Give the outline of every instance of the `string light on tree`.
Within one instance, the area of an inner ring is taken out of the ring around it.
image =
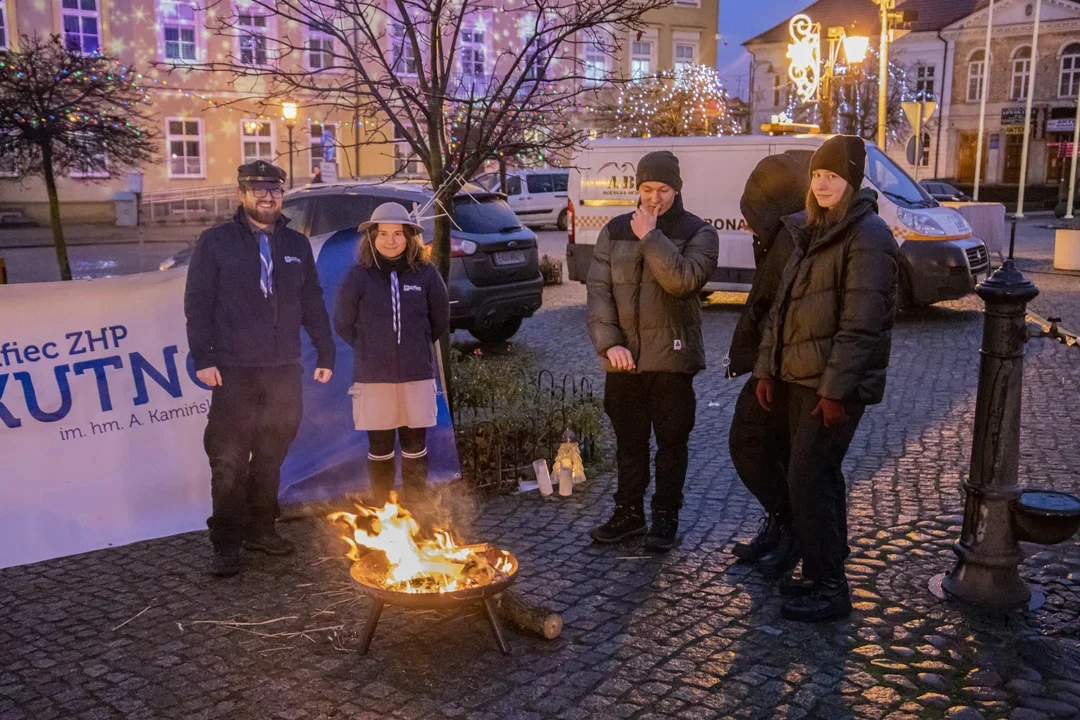
[[[666,71],[655,77],[641,79],[622,88],[612,104],[605,106],[583,108],[587,112],[601,115],[601,122],[618,137],[695,136],[739,134],[743,131],[728,110],[729,98],[715,70],[705,65],[689,65],[675,71]]]

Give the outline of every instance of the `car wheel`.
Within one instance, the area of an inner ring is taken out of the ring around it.
[[[563,231],[567,230],[568,226],[568,211],[564,208],[560,213],[557,220],[557,226],[558,230]]]
[[[498,322],[478,327],[472,327],[468,330],[472,336],[483,343],[487,343],[502,342],[508,340],[520,329],[522,318],[518,317],[506,318]]]

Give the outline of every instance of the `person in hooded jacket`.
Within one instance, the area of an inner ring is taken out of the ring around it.
[[[824,142],[811,159],[811,190],[806,199],[807,211],[784,219],[795,245],[765,327],[754,376],[758,381],[754,394],[765,411],[786,415],[789,427],[788,489],[794,530],[803,563],[802,580],[781,582],[783,617],[799,621],[820,621],[844,618],[852,611],[844,565],[847,552],[846,521],[846,488],[840,467],[866,406],[881,402],[885,388],[897,294],[898,246],[887,224],[877,214],[876,191],[862,186],[866,156],[863,139],[839,134]]]
[[[614,513],[609,521],[591,531],[591,537],[598,543],[616,543],[645,533],[644,496],[650,482],[650,436],[656,431],[656,487],[652,500],[652,523],[645,540],[646,549],[668,551],[675,543],[687,469],[689,437],[695,423],[696,399],[693,387],[694,374],[706,368],[699,293],[716,268],[719,242],[715,228],[682,208],[682,184],[677,156],[668,151],[647,153],[638,163],[636,177],[640,201],[636,212],[614,218],[600,231],[587,281],[587,322],[590,338],[607,371],[604,404],[616,435],[618,479]]]
[[[753,242],[756,269],[752,287],[732,337],[727,374],[729,378],[751,373],[757,360],[763,330],[780,283],[781,276],[794,248],[792,236],[783,223],[783,217],[802,211],[809,188],[809,170],[810,152],[799,150],[769,156],[760,161],[748,178],[740,203],[743,217],[754,235]],[[791,570],[798,563],[799,555],[791,528],[791,514],[786,481],[787,449],[787,418],[766,411],[758,404],[755,394],[757,380],[750,376],[737,399],[729,433],[729,449],[733,464],[741,480],[766,511],[766,517],[758,534],[749,541],[736,543],[732,552],[740,561],[755,563],[768,575],[777,576]]]
[[[395,483],[395,441],[400,441],[403,505],[423,514],[428,474],[427,429],[436,425],[438,412],[435,358],[433,344],[449,329],[449,303],[446,285],[436,267],[427,261],[427,253],[421,239],[422,230],[402,205],[390,201],[376,208],[370,221],[361,224],[359,262],[348,271],[335,301],[334,326],[337,334],[354,349],[353,383],[349,392],[353,399],[354,429],[367,432],[369,443],[369,475],[376,507],[386,503]]]

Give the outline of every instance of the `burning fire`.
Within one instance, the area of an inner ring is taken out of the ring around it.
[[[407,593],[450,592],[488,584],[514,572],[514,562],[508,553],[484,545],[460,545],[448,531],[435,528],[430,539],[420,537],[420,526],[407,510],[398,505],[396,494],[391,492],[390,500],[381,508],[357,506],[357,514],[337,511],[327,517],[330,521],[346,523],[350,532],[342,538],[351,546],[346,556],[354,562],[354,572],[370,583],[393,591]]]

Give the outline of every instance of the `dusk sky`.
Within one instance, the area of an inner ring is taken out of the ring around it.
[[[719,23],[718,71],[728,91],[733,95],[738,94],[745,99],[747,95],[750,56],[740,44],[784,20],[801,9],[810,5],[815,0],[720,0]]]

